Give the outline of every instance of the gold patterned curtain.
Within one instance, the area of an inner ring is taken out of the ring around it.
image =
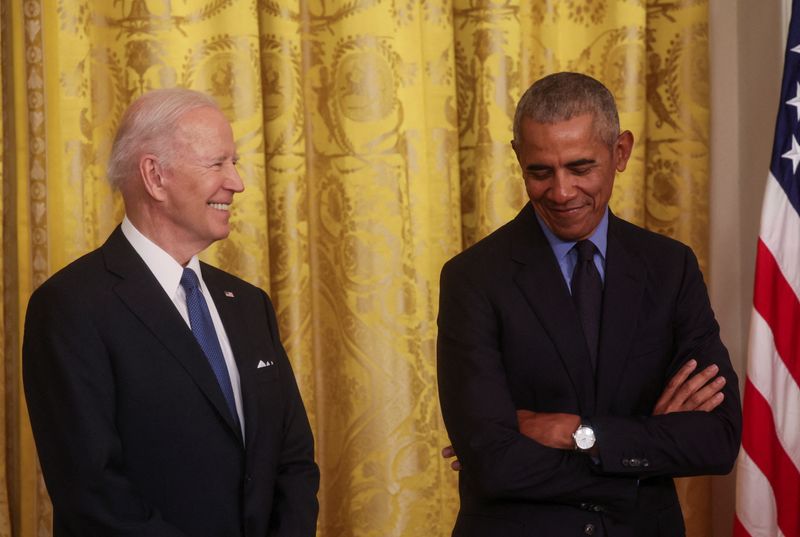
[[[439,271],[445,260],[511,218],[526,200],[509,141],[515,101],[532,81],[554,70],[581,70],[604,81],[617,95],[623,124],[638,139],[631,164],[618,181],[611,207],[620,215],[691,244],[707,267],[708,95],[707,0],[452,0],[1,0],[0,51],[2,58],[2,341],[5,358],[0,369],[0,419],[4,428],[4,449],[0,451],[0,537],[49,536],[51,511],[37,464],[21,391],[20,340],[27,298],[37,285],[71,260],[100,244],[123,215],[120,198],[106,186],[104,168],[113,132],[126,104],[147,89],[180,85],[212,93],[234,125],[246,188],[234,206],[232,236],[203,254],[206,259],[267,289],[275,302],[284,343],[293,362],[314,429],[322,475],[320,537],[448,536],[457,510],[456,477],[437,453],[447,441],[439,413],[435,374],[435,330]],[[690,536],[710,535],[710,487],[706,478],[680,482]]]

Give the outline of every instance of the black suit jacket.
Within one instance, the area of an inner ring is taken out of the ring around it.
[[[460,476],[461,507],[453,536],[562,536],[586,534],[618,536],[683,535],[684,527],[672,477],[729,472],[739,450],[741,415],[737,378],[723,345],[697,262],[690,249],[681,243],[642,229],[610,215],[598,368],[594,374],[578,317],[559,266],[530,204],[512,221],[448,262],[442,271],[438,339],[438,376],[441,406],[447,430],[463,466]],[[711,413],[687,412],[651,417],[654,405],[668,379],[690,358],[698,359],[698,369],[715,362],[727,380],[724,403]],[[547,448],[519,433],[515,410],[578,413],[594,425],[600,452],[599,463],[580,453]]]
[[[280,342],[273,307],[264,291],[204,263],[201,271],[225,327],[240,373],[245,434],[235,425],[213,373],[191,331],[149,269],[118,228],[101,248],[79,259],[49,279],[31,297],[27,312],[23,350],[24,385],[32,426],[47,487],[54,505],[54,533],[56,537],[222,537],[311,536],[315,534],[319,472],[314,460],[312,434],[289,361]]]

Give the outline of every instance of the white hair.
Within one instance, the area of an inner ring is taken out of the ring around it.
[[[155,89],[142,95],[131,104],[122,116],[112,147],[107,168],[107,178],[113,189],[119,189],[125,180],[137,173],[139,159],[141,155],[148,153],[158,156],[164,166],[170,166],[174,149],[172,141],[177,124],[183,115],[195,109],[209,107],[220,110],[218,104],[209,96],[200,92],[184,88]]]

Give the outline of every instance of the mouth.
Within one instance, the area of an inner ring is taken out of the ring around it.
[[[582,210],[587,206],[581,205],[580,206],[570,207],[548,207],[548,211],[562,215],[566,215],[573,214]]]
[[[221,211],[229,211],[231,205],[232,204],[228,203],[208,202],[207,205],[212,208]]]

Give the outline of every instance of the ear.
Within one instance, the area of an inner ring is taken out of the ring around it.
[[[510,144],[517,160],[520,164],[521,166],[520,158],[518,142],[516,140],[512,139],[510,142]]]
[[[163,201],[166,196],[164,185],[163,168],[156,156],[151,154],[143,154],[139,161],[139,166],[140,176],[145,190],[151,198],[157,201]]]
[[[634,140],[633,134],[628,129],[620,134],[613,149],[616,160],[616,169],[619,173],[625,170],[633,148]]]

